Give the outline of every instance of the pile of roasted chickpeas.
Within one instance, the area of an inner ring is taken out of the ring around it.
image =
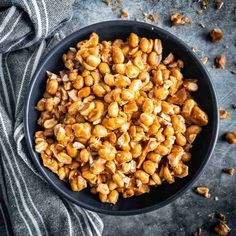
[[[116,204],[120,194],[125,198],[149,192],[150,186],[159,186],[165,181],[171,184],[175,181],[175,177],[181,178],[188,175],[188,167],[186,163],[191,159],[190,149],[194,140],[208,122],[208,117],[189,94],[198,90],[197,80],[184,80],[181,70],[184,66],[183,60],[175,60],[172,52],[162,61],[162,42],[158,39],[141,38],[132,32],[126,42],[120,39],[99,42],[99,37],[96,33],[92,33],[89,39],[77,43],[76,48],[70,48],[63,58],[66,69],[58,75],[48,72],[48,79],[43,98],[38,101],[36,108],[40,113],[38,123],[43,129],[35,133],[35,150],[41,154],[43,165],[58,175],[60,179],[69,183],[73,191],[79,191],[89,186],[92,194],[98,194],[101,201]]]

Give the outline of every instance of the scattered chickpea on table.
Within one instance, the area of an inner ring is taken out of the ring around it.
[[[199,106],[190,93],[198,90],[197,80],[184,80],[181,70],[184,66],[184,61],[174,59],[172,52],[162,61],[162,40],[142,38],[132,32],[126,42],[120,39],[99,42],[99,36],[93,32],[88,39],[77,43],[76,48],[70,48],[63,58],[66,69],[58,75],[48,72],[47,86],[42,98],[37,102],[36,109],[41,113],[37,123],[43,128],[35,133],[35,150],[41,154],[43,165],[58,175],[60,179],[69,183],[73,191],[79,191],[89,186],[92,194],[99,194],[100,201],[116,204],[120,194],[125,198],[149,192],[151,186],[158,186],[165,180],[170,184],[174,183],[175,178],[182,178],[188,175],[188,168],[187,163],[191,160],[190,147],[204,126],[208,124],[208,116]]]

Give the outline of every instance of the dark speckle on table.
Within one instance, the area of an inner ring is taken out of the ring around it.
[[[236,0],[222,0],[224,3],[221,8],[217,10],[213,0],[210,3],[206,10],[203,9],[199,15],[197,11],[201,9],[200,4],[191,0],[123,0],[117,7],[117,11],[112,11],[112,3],[108,6],[101,0],[76,0],[74,4],[74,15],[72,19],[72,24],[73,28],[64,27],[63,32],[66,35],[80,28],[93,23],[109,20],[120,19],[125,19],[144,21],[144,13],[158,15],[158,22],[147,21],[170,32],[178,37],[188,44],[190,48],[194,47],[198,48],[197,54],[199,58],[208,57],[206,65],[216,89],[219,105],[230,113],[230,118],[220,121],[219,138],[213,154],[201,177],[193,187],[202,186],[209,188],[211,194],[211,198],[205,198],[197,194],[191,189],[176,201],[169,205],[153,212],[135,216],[111,216],[101,215],[105,226],[103,236],[124,236],[128,235],[145,236],[179,236],[192,235],[198,228],[202,228],[202,235],[215,235],[211,228],[217,221],[208,217],[208,214],[215,212],[224,214],[228,225],[231,230],[229,235],[236,235],[236,175],[231,176],[223,173],[222,169],[230,167],[236,169],[236,144],[229,145],[222,137],[226,131],[236,131],[236,111],[232,106],[236,101],[236,76],[230,71],[235,71],[236,67],[235,63],[236,59],[236,34],[235,15],[234,10],[236,6]],[[170,28],[169,15],[177,11],[184,16],[192,19],[192,23]],[[224,37],[221,41],[213,43],[209,40],[209,32],[215,28],[219,28],[224,32]],[[224,69],[220,69],[212,68],[215,57],[220,54],[225,54],[227,62]],[[120,10],[123,9],[128,13],[128,17],[124,18],[120,18]]]

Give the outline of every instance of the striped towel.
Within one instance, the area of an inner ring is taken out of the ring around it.
[[[85,210],[71,203],[57,195],[45,182],[42,176],[38,173],[33,164],[26,148],[26,144],[23,127],[23,105],[24,99],[28,85],[37,66],[40,60],[50,48],[58,42],[61,38],[58,28],[63,25],[72,17],[72,0],[0,0],[0,187],[0,235],[18,235],[22,236],[33,235],[64,235],[68,236],[77,235],[87,236],[88,235],[101,235],[103,228],[103,223],[97,214]]]

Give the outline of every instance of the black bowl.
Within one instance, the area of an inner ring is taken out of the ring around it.
[[[30,84],[26,99],[24,114],[24,119],[25,135],[28,147],[33,160],[38,169],[47,180],[61,196],[65,197],[80,206],[90,210],[102,213],[117,215],[128,215],[144,213],[150,211],[160,208],[168,204],[180,196],[190,188],[200,175],[207,163],[211,155],[216,142],[218,130],[218,109],[215,91],[208,73],[202,63],[186,44],[175,36],[164,30],[149,24],[132,21],[125,21],[111,21],[98,23],[79,30],[70,35],[59,43],[44,59],[38,67]],[[34,108],[37,102],[42,96],[46,83],[46,70],[56,73],[63,69],[62,59],[62,54],[66,52],[69,47],[75,46],[77,42],[88,38],[91,32],[99,33],[100,40],[113,40],[119,38],[126,39],[131,32],[134,32],[140,36],[151,38],[158,38],[162,40],[164,51],[164,57],[171,52],[178,58],[183,60],[185,64],[183,72],[185,78],[194,78],[198,79],[199,89],[194,95],[194,97],[203,109],[209,116],[209,123],[197,138],[191,150],[192,158],[189,164],[189,175],[182,179],[176,178],[176,182],[172,185],[165,183],[158,187],[153,187],[149,193],[127,199],[120,198],[116,205],[100,203],[97,196],[92,195],[88,189],[78,192],[73,192],[70,188],[68,184],[62,181],[48,169],[43,166],[41,160],[40,155],[34,151],[34,132],[40,129],[36,122],[40,114]]]

